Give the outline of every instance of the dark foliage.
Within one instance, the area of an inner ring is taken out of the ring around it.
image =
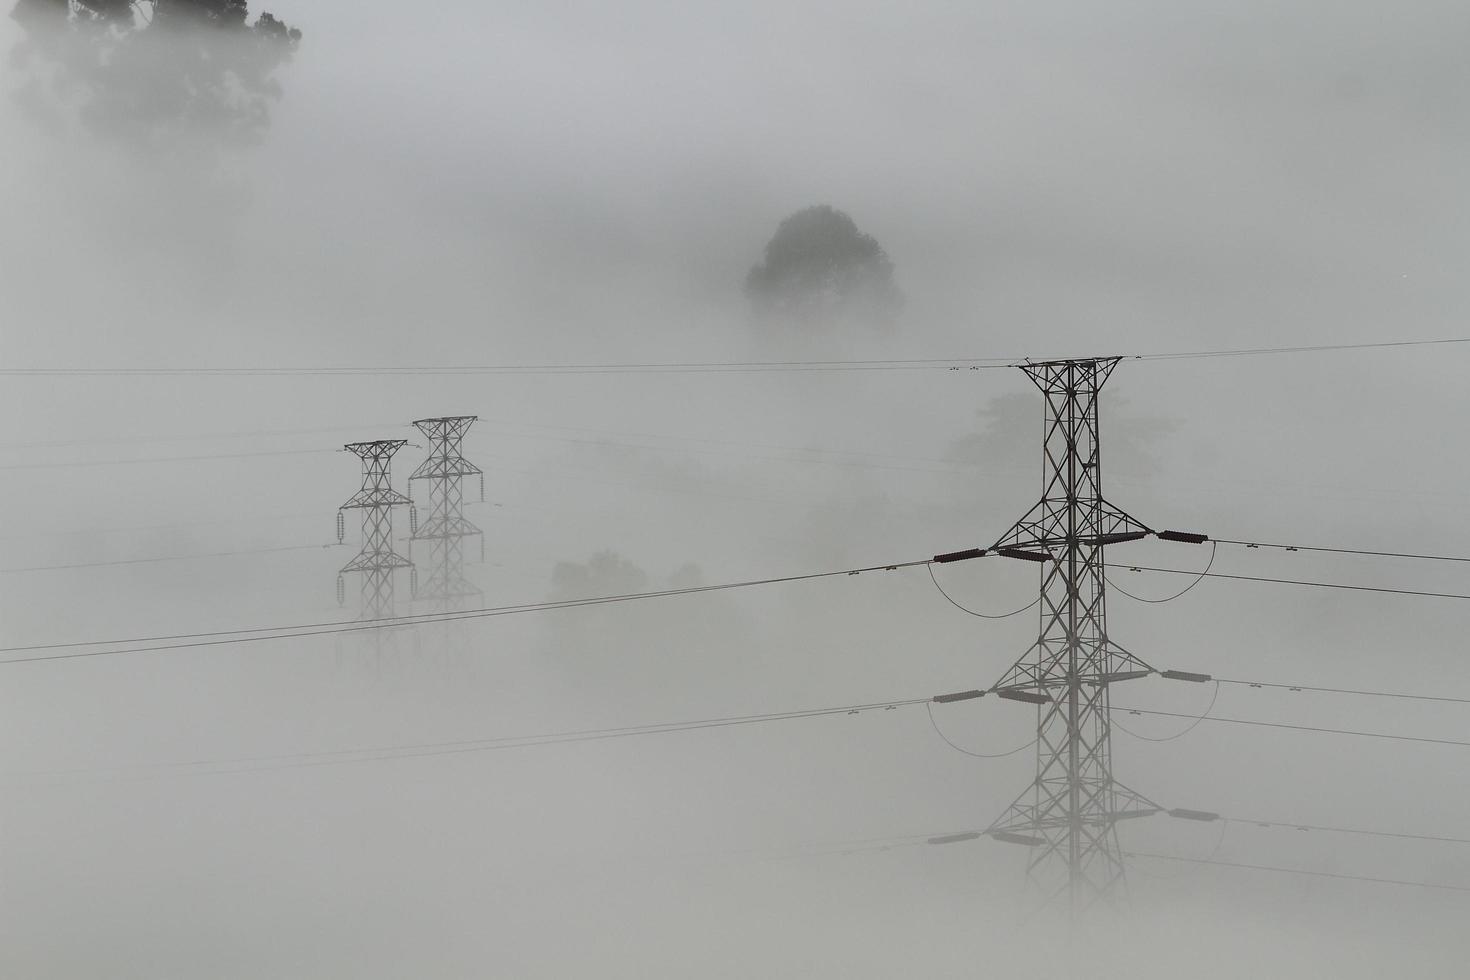
[[[765,250],[763,262],[750,269],[744,286],[753,310],[760,318],[815,324],[854,322],[876,325],[890,325],[903,303],[903,295],[894,282],[892,262],[875,239],[861,232],[848,214],[824,204],[794,213],[783,220]]]
[[[281,94],[272,73],[294,53],[302,34],[266,12],[250,23],[246,0],[18,0],[12,14],[26,31],[26,38],[14,53],[14,61],[29,72],[20,98],[37,114],[60,120],[71,112],[94,132],[124,141],[152,144],[178,135],[206,135],[227,144],[258,140],[269,123],[269,104]]]

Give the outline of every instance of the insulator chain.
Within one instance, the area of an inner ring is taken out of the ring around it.
[[[480,503],[485,503],[485,483],[483,470],[479,474],[479,491]]]
[[[411,534],[416,534],[418,529],[418,517],[416,507],[410,502],[409,520],[410,530]]]
[[[337,600],[339,607],[345,605],[345,582],[343,576],[338,575],[336,583],[336,588]]]
[[[343,513],[339,510],[336,516],[336,525],[337,539],[339,544],[344,542],[345,536],[345,521]]]
[[[416,598],[419,593],[419,580],[417,567],[411,567],[410,576],[411,594]]]

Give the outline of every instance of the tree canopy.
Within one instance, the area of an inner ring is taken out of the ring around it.
[[[757,317],[822,325],[840,321],[879,325],[890,325],[903,303],[903,294],[894,281],[893,264],[875,238],[860,231],[850,215],[825,204],[800,210],[784,219],[765,248],[763,261],[752,268],[746,278],[745,292]]]
[[[302,34],[267,12],[250,22],[247,0],[18,0],[11,14],[27,33],[12,59],[29,73],[20,97],[36,114],[59,121],[69,110],[94,133],[149,145],[174,135],[203,134],[231,144],[259,139],[269,122],[269,104],[281,94],[273,73],[295,51]]]

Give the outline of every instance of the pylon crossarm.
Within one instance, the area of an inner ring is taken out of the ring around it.
[[[340,505],[339,510],[353,509],[362,509],[409,504],[413,502],[411,498],[390,488],[362,489],[346,502]]]
[[[441,458],[431,457],[419,465],[409,476],[409,481],[478,475],[483,472],[480,468],[458,456],[449,458]]]
[[[1112,788],[1115,795],[1115,803],[1119,803],[1126,809],[1147,809],[1153,812],[1163,812],[1165,808],[1122,783],[1115,780],[1112,784]]]
[[[1044,658],[1034,662],[1021,661],[1012,666],[1002,678],[989,688],[988,692],[1010,700],[1030,701],[1032,699],[1013,696],[1022,693],[1044,694],[1053,701],[1055,691],[1068,689],[1074,681],[1060,657]],[[1087,658],[1087,665],[1076,674],[1076,683],[1082,688],[1095,688],[1142,678],[1159,672],[1155,668],[1122,648],[1109,644],[1105,655]]]
[[[1023,518],[1001,535],[987,551],[1006,549],[1054,552],[1074,544],[1080,548],[1092,549],[1139,539],[1158,532],[1121,509],[1104,501],[1077,531],[1075,536],[1069,535],[1065,520],[1066,500],[1044,499]]]
[[[339,570],[339,574],[343,573],[376,569],[391,569],[411,566],[412,562],[408,559],[391,551],[383,552],[362,553],[356,556]]]

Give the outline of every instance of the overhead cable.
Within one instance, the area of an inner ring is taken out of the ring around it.
[[[955,743],[941,730],[933,713],[933,704],[935,699],[931,699],[926,704],[926,709],[931,726],[938,737],[953,749],[966,755],[979,758],[994,759],[1009,757],[1036,744],[1036,737],[1014,749],[998,753],[982,753],[967,749]]]
[[[1304,353],[1312,353],[1465,344],[1470,342],[1470,338],[1445,338],[1439,339],[1360,343],[1308,345],[1252,348],[1222,349],[1171,353],[1130,355],[1132,360],[1171,360]]]
[[[1040,596],[1028,603],[1024,606],[1007,613],[997,614],[989,614],[970,609],[957,601],[940,585],[934,573],[933,564],[926,565],[932,582],[941,595],[951,604],[966,614],[977,617],[994,620],[1006,619],[1024,612],[1036,606],[1040,601]]]
[[[1150,598],[1134,595],[1116,584],[1111,577],[1105,575],[1105,580],[1109,586],[1131,599],[1142,602],[1155,604],[1172,601],[1181,597],[1192,590],[1209,575],[1217,554],[1217,542],[1212,539],[1210,557],[1203,571],[1199,573],[1197,578],[1179,591],[1169,596],[1160,598]]]
[[[236,459],[293,455],[316,455],[341,451],[334,449],[317,448],[313,449],[281,450],[223,454],[210,454],[164,457],[33,463],[0,465],[0,470],[19,470],[64,468],[182,462],[208,460]]]
[[[512,375],[794,372],[899,370],[961,370],[1004,369],[1020,367],[1038,358],[1014,357],[951,357],[894,359],[718,362],[573,363],[388,366],[164,367],[41,367],[0,369],[0,377],[138,377],[205,376],[214,377],[301,376]],[[1470,344],[1470,338],[1445,338],[1425,340],[1290,346],[1125,354],[1118,356],[1137,361],[1194,359]]]
[[[1299,831],[1336,833],[1361,836],[1462,844],[1470,844],[1470,838],[1393,832],[1289,822],[1255,820],[1235,817],[1224,817],[1223,821],[1244,825],[1251,825],[1264,828],[1287,829]]]
[[[1220,544],[1243,547],[1249,549],[1268,549],[1295,552],[1329,553],[1364,556],[1452,562],[1470,562],[1470,556],[1433,555],[1429,554],[1299,545],[1226,539],[1212,539]]]
[[[1308,870],[1304,869],[1223,861],[1216,859],[1192,858],[1178,855],[1131,851],[1125,851],[1125,855],[1132,857],[1150,858],[1196,864],[1200,864],[1329,878],[1463,892],[1470,892],[1470,887],[1417,881]]]
[[[1353,736],[1420,743],[1470,747],[1470,741],[1403,735],[1389,733],[1298,725],[1212,716],[1201,719],[1208,722]],[[1114,712],[1124,711],[1130,714],[1147,715],[1195,720],[1195,716],[1186,714],[1120,706],[1111,706],[1107,710]]]
[[[927,702],[927,698],[919,698],[802,709],[791,711],[704,718],[673,722],[594,729],[582,729],[532,734],[391,745],[363,748],[242,757],[215,758],[107,769],[76,769],[12,774],[33,776],[84,775],[129,771],[179,770],[209,774],[222,774],[394,760],[575,743],[840,715],[852,715],[875,710],[890,710]],[[240,767],[228,769],[209,769],[220,766]]]
[[[1252,688],[1282,689],[1293,692],[1313,692],[1432,702],[1470,704],[1470,698],[1415,694],[1363,689],[1350,689],[1221,678],[1217,678],[1217,683],[1246,686]]]
[[[0,369],[0,376],[66,377],[167,377],[174,376],[253,377],[383,376],[616,374],[803,372],[902,370],[996,369],[1013,367],[1014,358],[942,358],[934,359],[895,359],[800,361],[602,363],[381,366],[246,367],[36,368]]]
[[[0,568],[0,574],[24,573],[157,563],[164,562],[193,560],[306,550],[321,550],[339,547],[336,543],[319,545],[303,545],[239,550],[223,552],[162,556],[146,558],[36,566]]]
[[[775,584],[780,584],[881,571],[892,571],[929,564],[934,558],[899,563],[681,588],[482,608],[442,613],[430,613],[388,617],[371,621],[331,621],[227,630],[0,647],[0,654],[76,649],[84,647],[124,647],[120,649],[82,650],[78,652],[3,659],[0,664],[44,661],[204,647],[393,628],[432,623],[467,620],[704,593]],[[128,647],[124,645],[141,643],[162,645]]]
[[[1343,590],[1450,599],[1470,599],[1470,594],[1448,593],[1374,586],[1363,586],[1341,583],[1208,572],[1202,573],[1189,570],[1111,563],[1107,563],[1105,567],[1130,571],[1199,576],[1203,577],[1275,584],[1283,584]]]
[[[1132,731],[1114,719],[1112,724],[1130,736],[1144,741],[1159,742],[1173,741],[1190,733],[1202,722],[1208,719],[1217,701],[1220,690],[1220,682],[1216,681],[1209,704],[1201,715],[1194,717],[1184,729],[1172,735],[1165,737],[1156,737],[1143,735]]]

